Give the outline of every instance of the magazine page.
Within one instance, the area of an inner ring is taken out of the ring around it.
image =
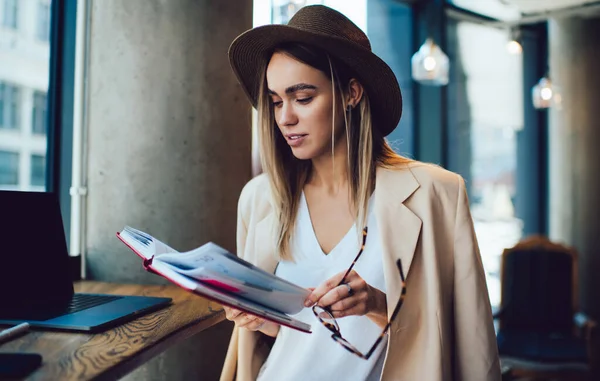
[[[224,276],[231,278],[236,279],[240,282],[256,289],[276,291],[293,294],[299,294],[304,296],[308,296],[307,290],[283,279],[277,277],[239,258],[216,244],[210,242],[192,251],[176,254],[167,254],[161,255],[158,259],[182,270],[207,269],[215,273],[220,273]]]
[[[180,274],[176,268],[156,260],[152,265],[153,269],[166,278],[183,288],[220,303],[249,313],[286,326],[295,329],[311,334],[311,326],[284,313],[278,310],[229,293],[219,289],[205,285],[192,279]]]
[[[167,245],[148,234],[136,229],[126,226],[120,234],[128,243],[132,245],[142,254],[147,258],[150,258],[151,256],[169,253],[179,253]]]
[[[200,267],[189,269],[174,268],[174,271],[221,289],[227,292],[243,297],[287,314],[295,314],[301,311],[304,307],[304,302],[309,293],[307,289],[305,293],[290,292],[282,291],[276,289],[262,288],[250,283],[239,280],[226,275],[221,272],[213,270],[207,267]]]

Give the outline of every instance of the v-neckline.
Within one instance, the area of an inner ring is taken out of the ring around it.
[[[325,253],[320,243],[316,234],[310,213],[307,200],[304,191],[302,191],[301,196],[301,200],[302,206],[306,214],[309,229],[311,238],[319,253],[323,257],[331,257],[334,252],[338,251],[338,249],[344,242],[351,233],[355,230],[356,222],[354,222],[346,233],[342,237],[333,247],[328,253]]]

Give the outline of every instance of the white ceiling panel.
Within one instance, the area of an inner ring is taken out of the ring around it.
[[[558,10],[559,9],[575,7],[592,3],[598,3],[598,0],[496,0],[505,4],[514,6],[519,9],[521,13],[528,14],[532,14],[545,12]]]

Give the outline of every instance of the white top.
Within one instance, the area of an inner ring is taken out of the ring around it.
[[[331,381],[340,380],[380,380],[387,343],[387,336],[367,361],[353,354],[331,338],[331,332],[320,323],[313,313],[312,308],[306,308],[293,317],[312,325],[312,335],[285,327],[281,327],[272,349],[258,376],[258,380],[284,380],[288,381],[299,380]],[[348,269],[358,252],[362,238],[354,225],[328,255],[324,254],[315,235],[304,194],[302,194],[298,212],[296,228],[291,248],[296,262],[282,261],[277,265],[276,275],[305,288],[316,287],[326,280],[338,273]],[[367,283],[385,293],[386,291],[383,271],[380,236],[372,208],[374,196],[369,200],[369,209],[367,221],[368,231],[365,248],[354,269]],[[343,337],[365,355],[381,333],[381,328],[365,316],[349,316],[337,319]]]

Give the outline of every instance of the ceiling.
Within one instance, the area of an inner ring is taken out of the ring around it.
[[[514,6],[523,14],[538,14],[568,8],[575,8],[595,3],[596,5],[600,4],[600,1],[596,0],[496,0],[507,5]],[[586,10],[590,8],[584,7]]]

